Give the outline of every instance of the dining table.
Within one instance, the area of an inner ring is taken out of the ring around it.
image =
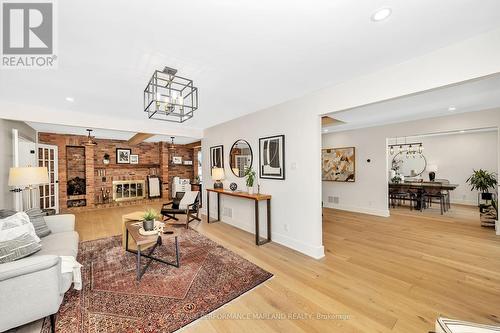
[[[451,191],[456,189],[460,185],[456,184],[447,183],[436,181],[405,181],[399,183],[389,182],[389,191],[394,190],[400,192],[406,192],[411,189],[416,190],[417,198],[417,204],[416,208],[417,210],[421,209],[420,204],[422,202],[421,197],[423,195],[427,192],[435,191],[437,189],[444,191]]]

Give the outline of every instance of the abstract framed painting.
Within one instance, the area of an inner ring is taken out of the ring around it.
[[[355,182],[355,147],[345,147],[341,148],[332,148],[322,149],[322,180],[325,181],[348,182]]]
[[[119,164],[130,164],[130,161],[131,149],[116,148],[116,163]]]
[[[259,177],[265,179],[272,179],[285,180],[285,135],[277,135],[274,136],[259,138]]]
[[[224,168],[224,160],[223,145],[217,145],[219,146],[214,146],[210,147],[210,169],[212,170],[215,168]]]

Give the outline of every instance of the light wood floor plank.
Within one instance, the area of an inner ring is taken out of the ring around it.
[[[494,230],[479,227],[479,215],[474,207],[454,206],[451,211],[441,217],[436,207],[421,213],[402,207],[391,210],[391,217],[385,218],[328,209],[324,209],[323,234],[326,257],[320,260],[315,260],[273,242],[260,247],[253,244],[253,235],[223,223],[192,222],[191,227],[215,241],[274,274],[273,278],[214,312],[214,316],[200,320],[186,328],[185,332],[370,332],[402,332],[409,333],[426,332],[433,329],[435,319],[440,315],[488,324],[500,324],[500,237],[494,235]],[[77,213],[76,227],[83,241],[121,234],[121,215],[143,209],[147,206],[128,206],[126,207]],[[348,315],[348,320],[319,320],[317,314]],[[247,316],[282,316],[280,320],[251,319]],[[246,319],[236,319],[243,314]],[[158,210],[160,205],[152,205]]]

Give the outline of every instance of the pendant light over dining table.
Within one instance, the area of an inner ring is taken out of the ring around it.
[[[177,75],[177,70],[166,66],[162,71],[156,70],[149,81],[147,86],[144,90],[144,112],[147,112],[148,118],[166,121],[182,123],[187,120],[193,117],[194,111],[198,109],[198,89],[193,85],[193,81]]]

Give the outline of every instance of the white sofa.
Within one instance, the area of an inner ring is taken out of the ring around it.
[[[71,273],[61,274],[61,260],[59,256],[72,256],[76,258],[78,252],[79,234],[74,231],[75,221],[74,215],[68,214],[62,215],[48,216],[44,218],[52,233],[41,239],[42,249],[31,256],[12,262],[0,264],[0,332],[46,317],[51,316],[52,323],[62,301],[64,294],[71,286],[73,277]]]

